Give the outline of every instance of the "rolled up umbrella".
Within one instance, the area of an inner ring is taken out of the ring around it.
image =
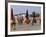
[[[13,20],[13,8],[11,8],[11,20]]]

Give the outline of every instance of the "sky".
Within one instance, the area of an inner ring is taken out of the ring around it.
[[[18,5],[11,5],[11,8],[13,8],[13,14],[16,15],[14,14],[26,13],[26,11],[27,9],[29,14],[30,14],[35,11],[37,13],[41,13],[41,7],[39,6],[24,6],[20,5],[22,6]]]

